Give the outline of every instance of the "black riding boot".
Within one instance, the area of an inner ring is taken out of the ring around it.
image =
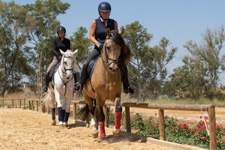
[[[79,80],[79,73],[77,72],[73,72],[74,81],[75,85]]]
[[[87,66],[89,65],[84,64],[81,72],[80,81],[76,83],[75,84],[74,89],[77,93],[78,92],[82,90],[85,83],[88,77],[87,72]]]
[[[132,94],[136,92],[136,91],[130,87],[128,77],[128,72],[127,67],[128,66],[124,65],[120,67],[121,69],[121,75],[123,86],[124,91],[127,95],[129,93]]]
[[[43,92],[47,92],[49,83],[49,75],[47,73],[45,79],[45,84],[43,88]]]

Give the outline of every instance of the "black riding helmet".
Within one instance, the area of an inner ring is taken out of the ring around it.
[[[101,2],[98,7],[98,11],[104,12],[111,11],[111,5],[107,2]]]
[[[61,31],[64,31],[62,32],[66,33],[66,31],[65,27],[61,26],[60,25],[57,29],[57,33]]]
[[[110,11],[111,13],[111,5],[107,2],[101,2],[98,7],[99,14],[101,17],[102,18],[101,14],[99,13],[102,12],[106,12]],[[107,19],[106,18],[106,20],[107,20]]]

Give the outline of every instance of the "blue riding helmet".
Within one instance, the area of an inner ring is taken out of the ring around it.
[[[111,5],[107,2],[101,2],[98,7],[98,11],[105,12],[111,11]]]

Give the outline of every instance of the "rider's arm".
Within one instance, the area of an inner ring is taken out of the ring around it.
[[[118,32],[118,25],[116,21],[114,21],[114,27],[117,32]]]
[[[56,49],[57,45],[56,47],[56,41],[54,39],[53,44],[53,52],[56,57],[59,57],[59,54]]]
[[[89,34],[89,38],[91,42],[97,46],[98,42],[95,38],[94,35],[95,35],[96,25],[96,21],[94,21],[96,20],[92,21]]]

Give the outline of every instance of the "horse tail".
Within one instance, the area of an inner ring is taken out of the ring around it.
[[[88,118],[90,110],[89,111],[89,107],[88,104],[84,104],[86,105],[82,107],[78,113],[78,117],[80,115],[82,118],[82,120],[86,120]]]
[[[42,106],[45,105],[46,107],[50,107],[51,105],[50,92],[48,92],[42,100],[43,100],[41,104]]]

